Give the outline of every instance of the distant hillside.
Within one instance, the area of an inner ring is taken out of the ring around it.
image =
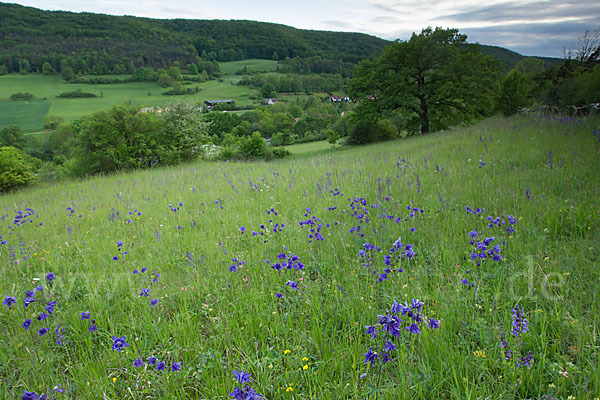
[[[68,65],[76,73],[95,74],[130,73],[137,67],[165,68],[178,61],[182,66],[199,63],[200,58],[205,60],[230,61],[253,58],[282,60],[287,57],[312,58],[312,65],[318,64],[320,59],[338,62],[348,72],[354,63],[367,58],[377,58],[384,47],[391,42],[370,35],[354,33],[302,30],[278,24],[249,21],[201,20],[174,19],[168,20],[86,13],[77,13],[58,11],[46,11],[14,4],[0,3],[0,72],[42,72],[43,63],[49,63],[52,69],[45,72],[61,71]],[[482,51],[499,59],[507,70],[512,68],[523,56],[504,48],[482,45]],[[330,72],[332,63],[326,63],[322,72]]]
[[[0,64],[6,65],[9,72],[41,71],[44,62],[49,62],[55,70],[60,70],[67,62],[76,72],[113,73],[141,66],[154,67],[167,67],[177,60],[181,64],[196,63],[198,55],[210,60],[229,61],[252,58],[319,57],[353,63],[366,58],[375,58],[389,42],[366,34],[301,30],[282,25],[250,21],[192,20],[179,19],[171,20],[153,19],[125,16],[113,16],[98,14],[45,11],[13,4],[0,3]]]
[[[527,57],[508,49],[502,47],[486,45],[481,45],[481,51],[485,54],[492,56],[500,61],[505,71],[509,71],[511,69],[522,59]],[[557,58],[541,57],[532,57],[539,59],[543,61],[545,66],[549,66],[553,64],[561,63],[563,61]]]

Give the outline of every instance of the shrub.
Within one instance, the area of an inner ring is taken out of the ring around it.
[[[245,138],[240,141],[240,155],[244,158],[253,159],[264,158],[266,154],[267,150],[267,145],[266,141],[257,130],[249,137]]]
[[[0,147],[0,192],[6,192],[21,187],[26,186],[34,180],[33,166],[28,162],[24,153],[19,149],[12,147]]]
[[[53,115],[46,115],[44,119],[44,128],[50,130],[55,130],[58,126],[60,124],[64,122],[64,118],[59,116]]]
[[[99,97],[95,94],[81,91],[81,89],[78,89],[78,90],[70,92],[65,92],[60,94],[55,97],[59,98],[90,98]]]
[[[1,128],[0,131],[0,146],[8,146],[23,149],[25,144],[25,139],[20,127],[16,125],[10,125],[9,127]]]
[[[279,148],[273,148],[272,150],[273,158],[274,158],[278,159],[283,158],[291,154],[290,151],[285,148],[281,147],[277,147]]]
[[[20,93],[16,93],[10,96],[10,100],[17,101],[30,100],[34,98],[34,96],[32,93],[26,92],[18,92]]]

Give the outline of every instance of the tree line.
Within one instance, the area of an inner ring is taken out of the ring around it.
[[[46,73],[62,73],[68,66],[77,74],[130,74],[138,67],[168,68],[175,62],[185,65],[197,63],[198,58],[209,61],[231,61],[253,58],[283,60],[298,57],[302,58],[319,57],[333,64],[335,60],[343,62],[350,71],[351,65],[362,59],[376,57],[388,41],[364,34],[300,30],[283,25],[249,21],[186,20],[181,19],[167,20],[85,13],[53,12],[12,4],[0,3],[0,73],[42,73],[47,62]]]

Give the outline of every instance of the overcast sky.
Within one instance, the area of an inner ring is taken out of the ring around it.
[[[92,2],[77,0],[7,0],[20,4],[48,10],[82,11],[118,15],[131,15],[155,18],[228,19],[241,19],[280,23],[303,29],[310,29],[359,32],[370,34],[386,39],[408,39],[412,32],[420,32],[423,27],[434,26],[457,28],[468,35],[468,41],[505,47],[525,55],[562,57],[566,48],[577,43],[579,37],[583,32],[600,28],[600,0],[363,0],[299,0],[295,1],[279,0],[215,0],[211,1],[189,0],[96,0]]]

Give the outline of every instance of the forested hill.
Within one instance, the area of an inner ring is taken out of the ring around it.
[[[382,50],[389,42],[367,34],[302,30],[277,24],[248,21],[196,20],[177,19],[169,20],[84,13],[46,11],[14,4],[0,3],[0,64],[6,65],[9,72],[27,72],[40,71],[44,62],[49,62],[55,70],[60,70],[64,62],[70,64],[76,72],[102,73],[117,72],[141,66],[154,67],[167,67],[177,60],[183,65],[196,62],[196,56],[202,56],[208,60],[229,61],[249,58],[280,59],[287,57],[309,57],[314,56],[353,64],[364,58],[377,58]]]
[[[131,73],[138,67],[162,68],[171,66],[176,60],[183,66],[192,63],[198,63],[198,57],[212,61],[229,61],[254,58],[283,60],[287,57],[311,58],[312,72],[348,72],[356,62],[366,58],[377,59],[382,49],[391,42],[370,35],[355,33],[303,30],[278,24],[250,21],[167,19],[154,19],[126,16],[113,16],[101,14],[48,11],[12,4],[0,3],[0,71],[12,73],[42,72],[42,67],[47,61],[55,72],[61,72],[67,65],[76,72],[88,74]],[[523,56],[504,48],[482,45],[482,51],[499,59],[506,70],[512,68]]]

